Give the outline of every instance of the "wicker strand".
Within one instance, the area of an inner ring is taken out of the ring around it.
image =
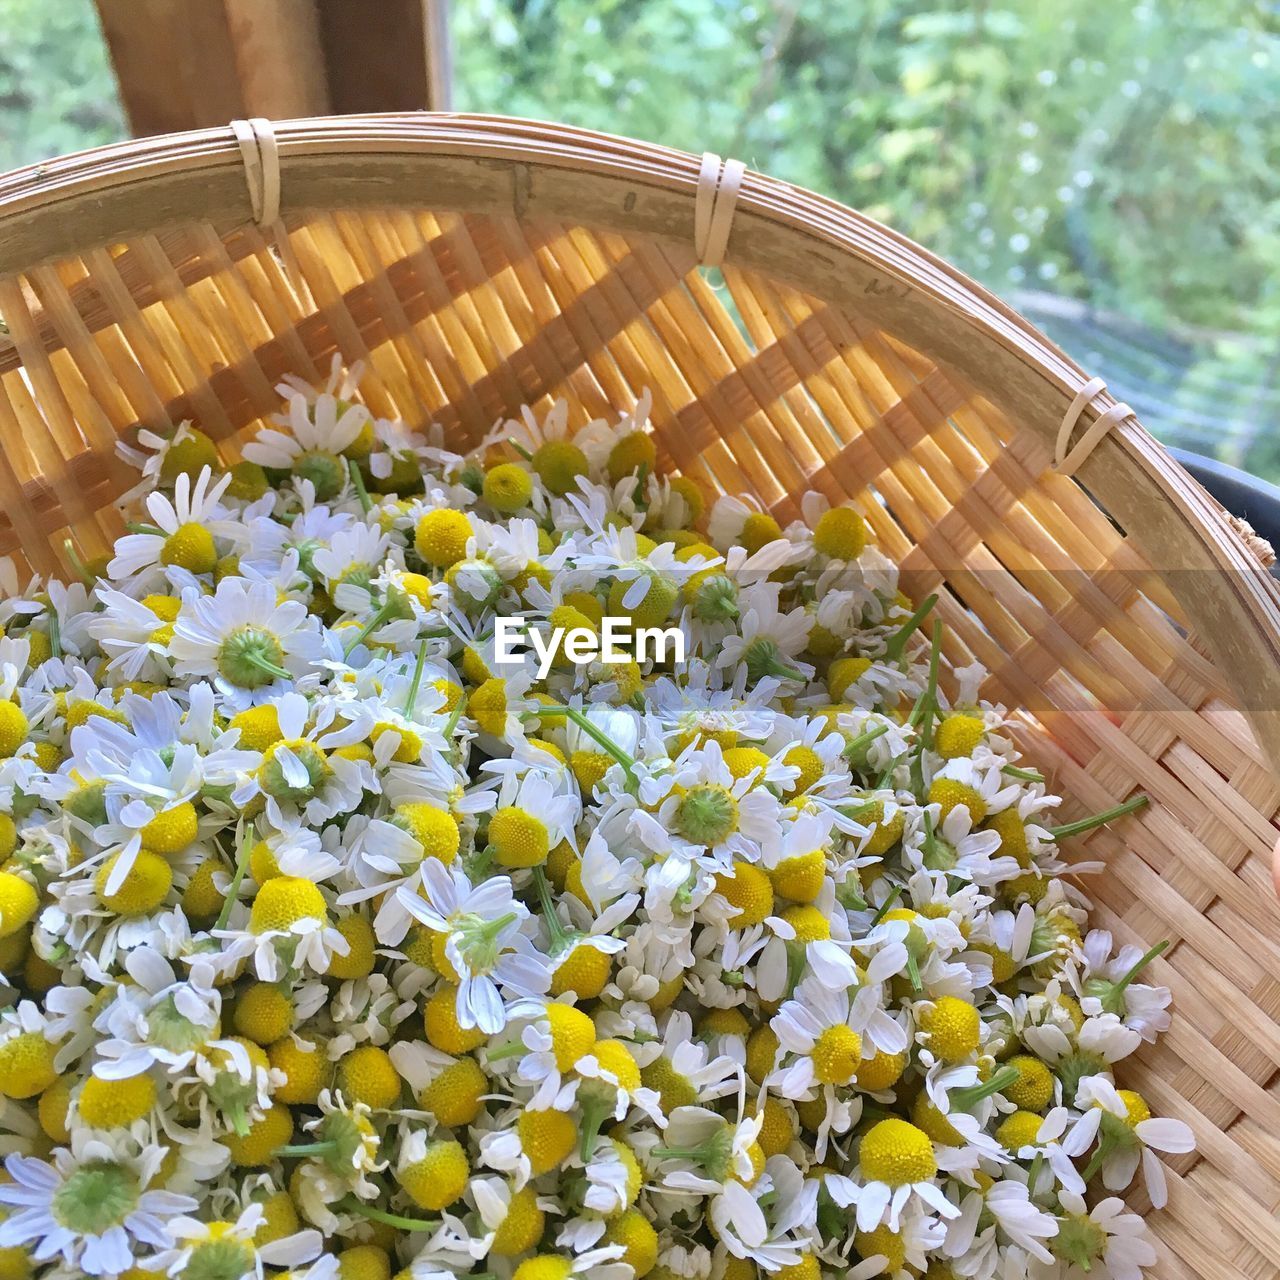
[[[1106,382],[1096,377],[1090,379],[1078,392],[1065,414],[1056,439],[1054,471],[1066,476],[1073,475],[1110,430],[1121,421],[1133,415],[1133,410],[1126,403],[1118,403],[1103,411],[1074,446],[1070,446],[1071,435],[1086,407],[1100,394],[1106,391]]]
[[[696,193],[694,215],[695,232],[694,236],[695,250],[700,264],[707,267],[720,266],[726,251],[737,201],[746,166],[735,158],[724,161],[715,153],[703,152]]]

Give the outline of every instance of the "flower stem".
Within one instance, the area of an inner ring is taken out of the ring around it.
[[[857,763],[861,758],[861,753],[872,743],[889,732],[889,727],[888,723],[881,723],[871,729],[863,731],[848,741],[842,753],[844,757],[852,763]]]
[[[215,932],[225,927],[234,903],[237,901],[239,889],[248,868],[252,843],[249,831],[242,831],[240,852],[230,884],[220,912],[214,927]]]
[[[518,441],[513,437],[508,437],[508,442],[513,449],[527,462],[532,462],[534,455]]]
[[[424,637],[419,644],[415,668],[411,683],[403,705],[403,712],[407,718],[413,709],[421,685],[426,659],[427,641]]]
[[[252,651],[246,651],[241,655],[245,661],[278,679],[290,680],[292,677],[290,672],[261,655]]]
[[[892,908],[901,895],[902,890],[901,886],[894,886],[884,903],[880,906],[873,918],[870,927],[874,928]]]
[[[366,515],[372,508],[372,503],[356,460],[348,459],[348,470],[352,485],[360,504],[362,510]]]
[[[72,540],[68,537],[64,542],[64,550],[74,570],[91,591],[96,585],[96,580],[90,572],[79,554]]]
[[[126,522],[125,526],[128,532],[136,534],[144,534],[155,536],[164,537],[165,535],[163,530],[152,524],[141,522]]]
[[[589,1161],[603,1123],[609,1112],[609,1107],[605,1103],[592,1099],[584,1102],[582,1118],[582,1135],[580,1147],[580,1155],[584,1164]]]
[[[793,680],[803,684],[808,682],[808,677],[797,668],[781,662],[776,657],[769,660],[766,669],[767,673],[782,678]]]
[[[1166,951],[1171,945],[1170,939],[1165,939],[1148,950],[1127,972],[1115,985],[1117,990],[1123,992],[1146,966]]]
[[[540,904],[551,938],[551,953],[555,954],[567,940],[568,936],[556,912],[553,897],[543,867],[535,866],[532,870],[535,884],[538,892]]]
[[[910,639],[936,605],[938,600],[937,594],[930,594],[917,608],[908,620],[887,642],[883,660],[887,663],[895,663],[900,660]]]
[[[400,1228],[407,1231],[434,1231],[440,1226],[439,1222],[431,1220],[409,1218],[387,1212],[365,1204],[351,1195],[339,1202],[337,1207],[344,1211],[368,1218],[373,1221]]]
[[[1144,794],[1139,794],[1121,804],[1097,814],[1050,829],[1049,834],[1055,841],[1081,834],[1140,809],[1149,803],[1149,797]]]
[[[344,659],[348,658],[354,650],[368,638],[373,632],[391,617],[395,608],[389,597],[375,612],[370,619],[344,648]]]
[[[274,1154],[278,1157],[302,1157],[322,1155],[337,1148],[338,1144],[337,1140],[328,1140],[311,1143],[291,1144],[277,1148]]]
[[[491,1062],[503,1060],[511,1057],[520,1056],[527,1052],[526,1046],[520,1041],[513,1041],[485,1051],[486,1060]]]
[[[638,782],[634,772],[636,761],[584,715],[575,708],[561,704],[550,706],[540,706],[533,709],[535,715],[547,718],[567,717],[599,745],[621,765],[628,778],[630,784],[634,787]]]
[[[51,656],[61,658],[63,653],[60,636],[60,625],[57,612],[51,603],[46,610],[48,619],[48,631]]]
[[[1004,765],[1001,770],[1003,775],[1019,780],[1035,783],[1045,783],[1045,776],[1038,771],[1031,769],[1025,769],[1012,765]]]

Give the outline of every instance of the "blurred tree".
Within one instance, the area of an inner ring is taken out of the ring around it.
[[[90,0],[0,0],[0,143],[0,170],[113,141],[125,136],[123,115],[95,11]]]

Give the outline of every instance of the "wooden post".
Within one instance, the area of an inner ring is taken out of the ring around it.
[[[447,42],[447,0],[95,0],[120,88],[122,102],[135,137],[221,125],[236,117],[284,118],[366,111],[448,109],[450,64]]]

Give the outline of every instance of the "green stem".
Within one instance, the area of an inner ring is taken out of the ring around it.
[[[1121,804],[1097,814],[1050,829],[1049,834],[1054,840],[1060,840],[1084,833],[1140,809],[1149,803],[1149,797],[1140,793]]]
[[[887,642],[883,660],[887,663],[896,662],[900,660],[910,639],[936,605],[938,600],[937,594],[931,594],[920,604],[908,620]]]
[[[918,991],[922,990],[922,982],[917,959],[913,952],[908,949],[907,962],[907,968],[908,976],[912,984],[913,990]]]
[[[354,649],[362,643],[379,627],[390,618],[396,609],[389,599],[378,608],[365,626],[361,629],[353,640],[344,647],[344,659],[350,656]]]
[[[226,897],[214,927],[215,932],[225,927],[234,903],[237,901],[239,889],[249,866],[250,855],[253,845],[250,832],[246,831],[241,833],[241,848]]]
[[[776,657],[769,660],[766,669],[766,673],[779,677],[793,680],[803,684],[808,682],[808,677],[795,667],[782,663]]]
[[[362,510],[366,515],[372,508],[372,503],[358,465],[354,460],[348,459],[348,469],[350,478]]]
[[[485,1051],[487,1061],[498,1061],[525,1054],[527,1050],[526,1046],[520,1041],[507,1043]]]
[[[873,918],[870,927],[874,928],[893,907],[896,901],[900,898],[902,891],[901,886],[894,886],[884,903],[880,906]]]
[[[337,1140],[328,1140],[311,1143],[291,1144],[277,1148],[274,1154],[278,1157],[306,1157],[324,1154],[337,1148],[338,1144]]]
[[[537,866],[532,868],[534,881],[538,892],[541,907],[551,938],[551,953],[555,954],[568,940],[568,936],[555,910],[554,900],[543,867]]]
[[[131,533],[139,534],[145,534],[153,536],[165,537],[164,531],[158,527],[152,524],[141,522],[126,522],[126,530]]]
[[[847,760],[854,761],[854,757],[872,743],[889,732],[889,724],[882,723],[869,730],[865,730],[848,741],[842,753]]]
[[[293,679],[290,672],[261,655],[255,652],[247,651],[242,656],[244,660],[276,678],[287,680]]]
[[[434,1231],[440,1226],[438,1221],[411,1218],[390,1213],[365,1204],[351,1195],[339,1202],[337,1207],[343,1211],[353,1213],[371,1220],[408,1231]]]
[[[930,748],[933,744],[933,723],[937,708],[937,692],[942,634],[942,622],[935,619],[933,626],[928,678],[926,686],[926,702],[923,713],[920,734],[922,742]]]
[[[1006,1065],[994,1072],[989,1079],[971,1086],[951,1091],[949,1097],[951,1109],[966,1112],[982,1100],[1006,1089],[1019,1079],[1019,1070],[1015,1067]]]
[[[48,631],[51,656],[58,658],[63,657],[60,635],[60,624],[56,610],[51,605],[46,609],[48,620]]]
[[[899,756],[892,759],[888,765],[874,781],[871,789],[876,791],[886,788],[905,757]]]
[[[546,718],[554,718],[567,717],[599,745],[617,762],[621,765],[628,778],[630,784],[634,787],[638,782],[634,772],[636,761],[584,715],[575,708],[561,704],[551,706],[540,706],[533,709],[533,714]]]
[[[513,449],[527,462],[533,463],[534,455],[513,437],[508,437],[508,442]]]
[[[580,1155],[584,1164],[589,1161],[601,1128],[609,1112],[609,1107],[604,1103],[594,1100],[588,1100],[584,1103],[582,1118],[582,1135],[580,1147]]]
[[[421,683],[425,666],[427,646],[427,639],[420,640],[413,678],[403,705],[403,711],[406,717],[409,717],[417,698]]]
[[[1115,985],[1116,990],[1122,992],[1127,988],[1144,968],[1168,949],[1171,945],[1171,941],[1166,939],[1149,949],[1127,972]]]
[[[74,570],[88,588],[92,590],[96,585],[96,580],[84,563],[71,539],[67,537],[64,541],[64,550]]]
[[[1045,777],[1036,770],[1024,769],[1011,765],[1004,765],[1001,771],[1003,775],[1016,779],[1036,783],[1045,783]]]

